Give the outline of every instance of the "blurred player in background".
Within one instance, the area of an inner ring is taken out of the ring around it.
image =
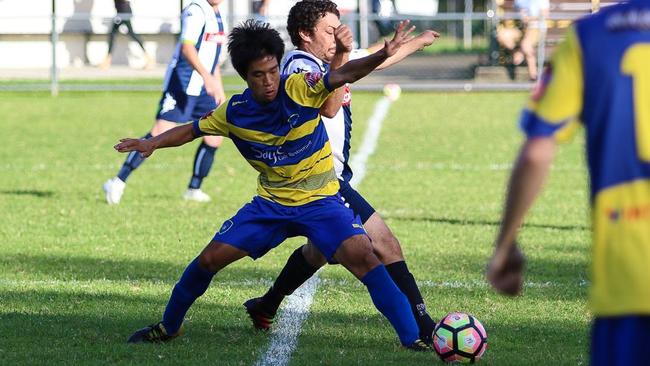
[[[349,207],[360,216],[366,230],[372,240],[375,252],[387,269],[391,277],[408,299],[421,331],[420,338],[430,344],[432,332],[435,324],[429,315],[417,285],[405,262],[399,242],[376,211],[349,183],[353,173],[348,163],[352,123],[350,87],[345,85],[334,92],[319,109],[328,134],[340,187],[340,193]],[[286,54],[280,68],[283,75],[305,72],[325,73],[339,68],[351,58],[357,58],[368,54],[369,50],[352,50],[352,33],[347,26],[341,24],[336,3],[328,0],[304,0],[295,4],[290,10],[287,27],[292,43],[298,48]],[[297,249],[291,256],[274,284],[263,297],[251,299],[244,304],[256,327],[268,330],[283,298],[292,293],[326,263],[325,258],[311,242]],[[431,44],[439,34],[432,31],[425,31],[406,44],[393,56],[380,65],[377,69],[385,68],[398,62],[414,52]]]
[[[117,13],[113,20],[112,28],[108,40],[108,53],[104,60],[100,65],[100,68],[105,69],[109,68],[112,62],[112,54],[115,37],[122,25],[126,26],[128,35],[142,48],[145,60],[145,68],[149,68],[153,66],[154,62],[153,58],[149,56],[144,46],[140,36],[134,32],[131,22],[132,12],[129,0],[114,0],[115,8]]]
[[[193,123],[177,127],[149,140],[124,139],[115,147],[119,152],[138,151],[148,156],[158,148],[179,146],[205,134],[228,136],[248,163],[259,172],[258,195],[224,223],[213,239],[187,268],[173,290],[161,322],[136,331],[129,339],[130,343],[169,341],[180,334],[184,316],[196,299],[206,291],[215,273],[245,256],[259,258],[290,236],[307,236],[328,259],[338,260],[366,286],[376,307],[392,324],[403,346],[414,351],[425,351],[429,349],[418,337],[418,328],[406,298],[398,289],[373,251],[358,215],[345,206],[340,195],[329,142],[318,110],[333,90],[347,83],[359,80],[392,55],[410,39],[409,35],[413,28],[405,29],[409,22],[403,22],[382,50],[330,72],[280,75],[279,66],[284,50],[284,44],[279,34],[265,23],[249,20],[232,30],[228,47],[233,66],[249,86],[242,94],[238,94],[209,114]]]
[[[146,139],[160,134],[179,124],[198,119],[225,101],[225,94],[221,78],[220,65],[223,61],[222,57],[222,49],[226,39],[226,29],[218,7],[222,0],[194,0],[183,10],[181,35],[172,59],[168,67],[163,87],[164,91],[160,100],[155,124],[149,133],[142,138]],[[222,142],[222,136],[205,136],[195,153],[192,175],[187,189],[183,196],[187,200],[202,202],[210,201],[210,197],[200,189],[203,180],[208,174],[213,164],[215,152]],[[117,176],[110,179],[103,185],[106,199],[109,204],[118,204],[124,192],[126,181],[132,172],[145,160],[138,152],[132,152],[127,157]]]
[[[559,46],[522,116],[521,125],[528,137],[521,150],[511,176],[501,228],[496,240],[496,249],[488,267],[487,278],[498,291],[511,295],[520,293],[523,282],[523,257],[516,243],[517,232],[528,210],[539,193],[554,157],[557,138],[564,138],[573,127],[576,119],[583,123],[586,133],[586,152],[590,178],[593,237],[590,300],[591,310],[595,317],[592,327],[591,365],[650,365],[650,350],[647,346],[650,322],[650,208],[650,1],[633,0],[626,3],[605,8],[601,12],[578,21],[568,31],[566,40]]]

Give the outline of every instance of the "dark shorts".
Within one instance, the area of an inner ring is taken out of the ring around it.
[[[367,223],[367,220],[377,211],[361,196],[362,195],[350,186],[349,182],[339,179],[340,188],[339,193],[343,198],[346,205],[353,210],[355,214],[359,215],[363,223]]]
[[[181,86],[174,83],[173,77],[172,80],[165,91],[164,91],[160,100],[156,119],[160,119],[178,123],[185,123],[191,121],[198,120],[207,113],[217,108],[217,104],[214,98],[206,93],[204,88],[199,96],[191,96],[187,95]]]
[[[650,348],[648,345],[648,338],[650,335],[650,316],[623,316],[619,317],[597,317],[592,325],[590,366],[646,365],[650,365]]]
[[[287,237],[303,236],[308,238],[321,252],[328,260],[332,260],[334,254],[344,240],[359,234],[366,235],[359,216],[345,206],[341,197],[337,195],[324,198],[301,206],[284,206],[257,196],[249,203],[240,209],[235,216],[225,221],[219,231],[214,235],[214,240],[229,244],[248,253],[253,259],[257,259],[284,241]]]

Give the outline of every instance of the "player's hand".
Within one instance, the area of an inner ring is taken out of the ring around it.
[[[430,46],[436,39],[440,37],[440,35],[438,32],[431,30],[426,30],[416,37],[416,39],[420,44],[420,48],[418,49],[422,50],[425,47]]]
[[[410,23],[409,19],[400,22],[393,37],[390,41],[385,39],[384,50],[388,58],[389,57],[393,56],[399,49],[404,44],[416,38],[410,34],[415,30],[415,26],[408,27]]]
[[[219,81],[214,75],[210,74],[204,77],[204,84],[206,91],[207,94],[211,96],[216,98],[217,94],[220,88],[223,93],[223,88],[221,88],[219,84]]]
[[[214,98],[217,105],[220,105],[226,101],[226,95],[224,89],[221,87],[219,87],[215,93]]]
[[[492,287],[500,293],[511,296],[515,296],[522,292],[523,284],[523,272],[525,261],[525,257],[515,242],[514,245],[507,250],[497,248],[488,265],[486,276],[488,281]]]
[[[116,144],[114,147],[117,151],[122,153],[126,152],[137,151],[144,157],[149,157],[153,153],[155,149],[154,144],[150,141],[146,139],[142,139],[124,138],[125,139],[120,139],[120,143]]]
[[[352,51],[353,43],[353,37],[352,33],[350,29],[347,25],[341,24],[335,29],[334,34],[335,39],[336,43],[336,53],[348,53]]]

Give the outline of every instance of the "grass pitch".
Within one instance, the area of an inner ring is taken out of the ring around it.
[[[126,345],[126,338],[135,330],[160,319],[171,289],[187,263],[201,250],[221,224],[254,195],[257,177],[228,140],[218,152],[211,174],[203,187],[214,198],[211,204],[186,203],[180,199],[190,177],[192,161],[197,142],[181,148],[158,151],[131,176],[121,205],[112,207],[105,204],[101,184],[116,173],[124,158],[111,148],[120,137],[141,136],[152,126],[158,93],[69,93],[53,98],[43,93],[1,93],[2,134],[0,140],[0,358],[3,364],[195,364],[253,365],[265,350],[270,336],[253,330],[241,305],[249,297],[262,295],[302,239],[292,239],[256,262],[245,258],[216,276],[209,290],[188,313],[185,336],[165,345]],[[561,148],[546,189],[521,232],[521,242],[529,260],[524,296],[514,299],[503,298],[486,287],[483,272],[497,227],[508,170],[522,138],[515,125],[525,94],[497,93],[454,94],[434,93],[404,94],[391,108],[360,191],[378,209],[401,242],[408,264],[419,284],[432,316],[437,319],[454,310],[472,313],[487,326],[489,345],[483,365],[565,365],[587,364],[589,316],[586,305],[589,241],[586,173],[582,162],[583,139]],[[364,287],[339,266],[330,266],[320,273],[322,280],[290,365],[421,365],[442,364],[431,354],[413,354],[401,349],[389,323],[376,312]],[[353,153],[379,94],[354,94]]]

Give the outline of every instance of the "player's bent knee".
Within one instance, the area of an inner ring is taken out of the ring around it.
[[[362,278],[366,273],[381,263],[375,254],[370,241],[366,235],[356,235],[344,241],[335,254],[334,258],[343,265],[358,278]]]
[[[326,258],[322,254],[312,243],[306,243],[302,248],[302,253],[308,263],[315,268],[319,268],[325,265],[327,262]]]
[[[202,269],[215,273],[222,269],[231,263],[247,255],[247,253],[228,244],[215,241],[211,241],[199,255],[199,264]]]

